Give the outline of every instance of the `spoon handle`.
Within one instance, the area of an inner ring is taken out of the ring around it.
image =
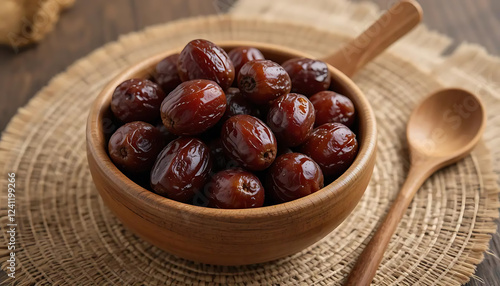
[[[418,2],[411,0],[404,0],[397,3],[392,7],[364,32],[356,38],[349,42],[334,54],[326,57],[323,60],[335,67],[346,75],[350,77],[356,73],[361,68],[377,56],[388,47],[410,31],[421,21],[422,15],[422,9]]]
[[[383,257],[385,251],[393,234],[417,191],[423,183],[429,176],[431,172],[413,166],[410,170],[407,178],[384,220],[359,257],[347,280],[345,285],[354,286],[361,286],[370,285],[376,273],[378,267]]]

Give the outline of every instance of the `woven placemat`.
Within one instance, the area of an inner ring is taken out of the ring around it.
[[[498,192],[495,171],[500,170],[499,130],[500,126],[500,100],[494,97],[495,83],[500,82],[500,74],[493,69],[500,62],[475,47],[464,46],[448,59],[438,56],[450,41],[422,27],[364,69],[354,79],[369,99],[376,113],[379,132],[378,158],[370,185],[357,208],[337,229],[320,242],[297,254],[269,263],[239,267],[225,267],[199,264],[175,257],[141,240],[123,227],[103,204],[94,186],[88,170],[85,152],[85,123],[90,104],[103,86],[115,75],[129,65],[160,51],[181,47],[194,38],[206,38],[213,41],[230,40],[244,40],[268,42],[287,46],[318,56],[328,54],[348,39],[347,26],[361,29],[377,15],[376,7],[368,4],[354,5],[343,0],[316,1],[317,10],[303,10],[300,17],[294,14],[301,6],[298,0],[294,9],[283,1],[241,0],[229,15],[185,20],[153,27],[121,38],[73,64],[66,72],[56,77],[42,90],[11,121],[0,142],[0,166],[2,173],[15,172],[17,180],[16,203],[18,262],[15,281],[22,285],[34,283],[73,285],[128,285],[185,284],[202,285],[225,284],[260,285],[335,285],[343,281],[375,228],[393,200],[407,173],[407,151],[404,138],[406,122],[412,109],[423,96],[445,85],[464,86],[480,94],[488,107],[488,125],[484,143],[462,162],[439,172],[426,182],[413,201],[392,239],[374,282],[378,285],[425,285],[444,284],[457,285],[468,281],[480,261],[496,228],[494,219],[498,217]],[[1,234],[6,242],[6,197],[3,191],[0,200]],[[312,25],[320,25],[318,10],[340,16],[334,20],[325,18],[329,31],[316,29]],[[281,15],[310,20],[307,25],[280,21],[271,15]],[[261,14],[262,18],[241,18],[242,11]],[[2,191],[7,188],[6,178],[1,180]],[[8,250],[1,248],[2,257]]]

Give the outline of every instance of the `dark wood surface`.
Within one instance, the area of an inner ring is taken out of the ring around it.
[[[0,130],[4,130],[6,125],[19,107],[25,105],[29,99],[55,75],[64,71],[68,65],[106,43],[117,39],[119,35],[141,29],[147,26],[186,17],[212,14],[228,8],[229,4],[232,0],[160,0],[110,0],[106,1],[96,0],[76,1],[75,6],[63,14],[54,31],[38,45],[15,52],[9,47],[0,47]],[[424,10],[424,22],[430,27],[455,39],[455,45],[463,41],[478,43],[484,46],[491,54],[500,55],[500,0],[456,0],[450,1],[420,0]],[[467,285],[500,285],[500,231],[492,240],[490,252],[495,255],[487,254],[485,259],[479,266],[475,274],[479,280],[473,280]],[[385,9],[395,0],[372,0]],[[0,285],[5,278],[5,273],[0,273]]]

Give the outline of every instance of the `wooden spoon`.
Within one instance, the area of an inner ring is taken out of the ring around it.
[[[445,89],[428,96],[413,112],[407,125],[407,137],[410,153],[410,169],[406,180],[385,219],[358,259],[348,278],[346,285],[369,285],[373,279],[389,242],[395,230],[417,191],[427,178],[441,168],[456,162],[468,155],[481,138],[486,124],[486,115],[484,107],[479,98],[469,92],[459,89]]]
[[[422,9],[418,2],[411,0],[404,0],[397,3],[392,7],[364,32],[360,35],[346,44],[334,54],[322,59],[341,71],[346,75],[350,77],[365,65],[381,53],[388,47],[410,31],[422,20]]]

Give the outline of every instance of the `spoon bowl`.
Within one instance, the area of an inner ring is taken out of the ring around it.
[[[424,99],[420,104],[413,112],[408,123],[407,134],[407,138],[411,153],[411,162],[416,163],[421,162],[425,157],[426,161],[433,159],[437,165],[446,165],[458,161],[470,152],[480,139],[486,122],[486,115],[484,107],[479,98],[473,94],[463,89],[452,88],[438,91]]]

